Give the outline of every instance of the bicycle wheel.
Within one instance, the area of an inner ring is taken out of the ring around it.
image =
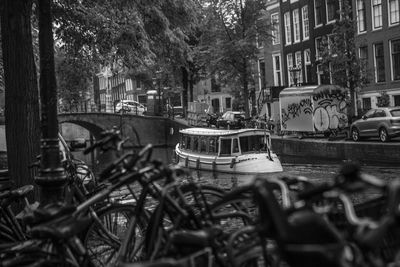
[[[87,249],[90,258],[95,266],[112,266],[115,262],[117,254],[121,244],[121,240],[125,237],[125,232],[127,229],[130,221],[134,215],[134,206],[127,204],[114,204],[101,211],[97,212],[98,220],[94,220],[92,224],[89,227],[84,240],[84,244]],[[143,228],[141,223],[138,227],[135,228],[135,243],[143,242]]]
[[[248,216],[242,212],[236,213],[232,212],[237,210],[236,203],[222,203],[213,210],[211,208],[214,204],[219,202],[223,197],[226,191],[220,188],[208,185],[203,185],[199,187],[193,184],[186,184],[179,187],[181,194],[174,191],[169,195],[175,200],[177,205],[189,212],[189,216],[185,217],[176,212],[171,211],[170,205],[165,201],[163,205],[159,205],[153,213],[150,219],[148,229],[146,232],[146,245],[147,259],[155,259],[165,255],[168,251],[168,241],[169,233],[175,230],[196,230],[209,227],[213,225],[219,225],[225,233],[233,232],[239,224],[240,227],[248,224]]]
[[[247,226],[231,234],[226,246],[226,255],[228,255],[229,266],[236,267],[267,267],[276,267],[280,266],[280,258],[278,255],[276,244],[272,241],[259,236],[259,233],[255,229],[255,227]]]
[[[231,233],[242,228],[243,227],[250,224],[254,224],[257,217],[258,211],[256,206],[250,193],[248,189],[243,187],[243,189],[231,191],[222,196],[220,199],[211,204],[210,208],[214,219],[219,225],[223,226],[225,233]]]

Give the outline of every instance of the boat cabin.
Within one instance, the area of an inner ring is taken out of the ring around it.
[[[250,153],[262,153],[269,152],[270,146],[270,135],[268,131],[257,129],[224,130],[217,130],[201,128],[192,128],[180,131],[180,137],[179,148],[184,151],[195,153],[213,155],[221,157],[227,156],[235,156]]]

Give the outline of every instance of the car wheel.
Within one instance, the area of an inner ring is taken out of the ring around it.
[[[380,128],[379,131],[379,137],[380,141],[385,142],[389,141],[390,139],[390,138],[386,129],[384,128]]]
[[[351,131],[351,136],[352,140],[356,142],[360,140],[360,137],[359,132],[357,128],[353,128]]]

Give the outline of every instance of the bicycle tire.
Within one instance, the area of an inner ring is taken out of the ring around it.
[[[89,257],[95,266],[112,266],[115,261],[121,244],[121,240],[125,237],[124,234],[128,227],[130,221],[134,215],[135,210],[135,206],[130,204],[119,204],[115,203],[110,206],[96,212],[99,219],[105,228],[114,235],[114,239],[117,238],[117,240],[110,240],[110,236],[99,226],[97,222],[93,221],[89,227],[84,238],[84,246],[86,247]],[[140,226],[136,232],[137,236],[134,238],[141,238],[141,232],[143,229],[142,220],[140,220]]]
[[[227,265],[234,267],[277,267],[281,266],[280,256],[278,256],[276,244],[271,240],[267,240],[260,236],[255,227],[249,226],[241,229],[230,235],[226,248],[229,264]]]
[[[158,206],[153,213],[150,219],[148,227],[146,231],[146,252],[147,258],[152,260],[164,255],[169,248],[165,244],[168,237],[168,232],[179,229],[192,230],[200,229],[206,227],[217,224],[221,226],[225,233],[234,231],[228,228],[232,225],[239,222],[240,225],[247,225],[248,223],[246,216],[240,217],[235,213],[226,212],[224,216],[214,217],[215,213],[211,210],[209,211],[212,215],[209,222],[202,225],[196,225],[191,222],[179,221],[178,217],[171,218],[170,214],[162,207]],[[222,199],[226,192],[224,189],[210,185],[201,185],[200,189],[210,207],[215,203]],[[190,184],[184,184],[180,188],[185,196],[186,202],[190,204],[192,203],[189,198],[193,192]],[[198,212],[195,216],[201,216],[199,209],[198,211],[195,206],[194,212]],[[230,210],[236,210],[235,206],[231,206]],[[165,225],[164,222],[168,222],[172,225]],[[218,215],[222,215],[222,213],[218,213]],[[181,223],[178,225],[175,223]]]

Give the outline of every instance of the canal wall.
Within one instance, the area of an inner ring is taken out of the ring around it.
[[[342,140],[336,141],[329,141],[326,139],[300,139],[293,137],[288,137],[274,136],[272,139],[272,150],[280,156],[287,156],[315,159],[339,161],[351,160],[366,164],[371,163],[371,164],[396,166],[400,167],[400,143],[395,142],[387,143],[383,143],[371,141],[363,142],[355,142]]]

